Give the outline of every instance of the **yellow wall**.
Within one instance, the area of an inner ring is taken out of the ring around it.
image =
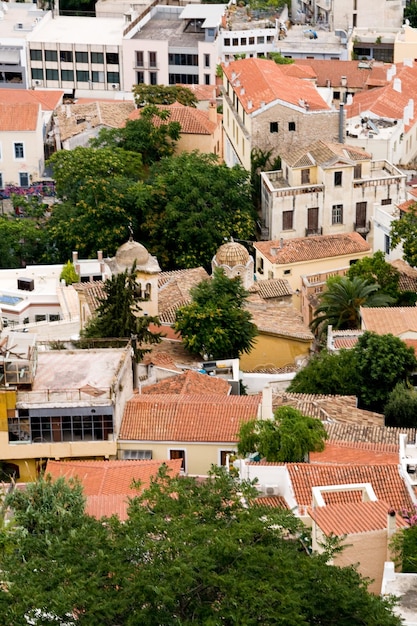
[[[281,337],[261,333],[255,339],[255,345],[249,354],[244,353],[240,358],[240,366],[243,371],[269,367],[283,367],[290,364],[293,365],[296,357],[301,356],[308,355],[312,342],[299,340],[288,337]]]
[[[413,60],[416,56],[417,36],[417,29],[404,25],[402,28],[403,34],[398,37],[398,35],[394,45],[394,57],[393,61],[396,65],[396,63],[402,63],[405,59],[409,59]]]
[[[166,443],[144,442],[131,442],[129,443],[120,443],[118,447],[118,458],[123,459],[123,450],[152,450],[152,459],[164,461],[170,459],[170,449],[184,449],[186,452],[186,473],[192,475],[206,475],[210,469],[212,464],[220,465],[220,450],[235,450],[237,444],[229,443],[209,443],[181,442]]]

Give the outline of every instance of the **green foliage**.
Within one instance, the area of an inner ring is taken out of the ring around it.
[[[404,20],[408,19],[412,28],[417,28],[417,2],[414,1],[416,0],[409,0],[411,1],[407,2],[404,8]]]
[[[281,407],[274,411],[274,420],[252,420],[241,425],[238,437],[238,453],[242,456],[257,452],[269,462],[304,462],[312,451],[318,452],[324,450],[324,442],[327,438],[327,433],[321,421],[315,418],[305,416],[299,411],[291,407]]]
[[[237,166],[230,168],[223,164],[218,164],[215,155],[203,154],[195,152],[164,159],[152,166],[147,184],[136,185],[136,201],[137,211],[143,216],[141,228],[141,238],[146,240],[164,269],[189,268],[199,266],[209,267],[213,256],[221,244],[232,236],[238,239],[252,239],[255,229],[255,217],[251,201],[251,190],[247,172],[242,168]]]
[[[213,279],[203,281],[191,291],[192,302],[178,309],[176,315],[175,330],[181,333],[183,343],[191,353],[202,356],[206,354],[209,358],[234,358],[245,352],[250,352],[254,343],[254,339],[257,334],[257,329],[251,320],[251,314],[244,307],[244,303],[248,295],[239,278],[229,279],[219,267],[214,272]]]
[[[79,282],[79,277],[75,269],[74,265],[71,261],[67,261],[62,270],[60,276],[60,280],[65,280],[66,285],[70,285],[74,283]]]
[[[415,428],[417,425],[417,393],[414,389],[403,382],[399,382],[394,388],[388,396],[388,400],[384,408],[385,422],[385,426],[394,426],[406,428]]]
[[[417,573],[417,507],[415,504],[414,511],[402,511],[403,518],[408,522],[409,526],[398,531],[394,534],[391,541],[390,548],[393,551],[395,563],[402,573]]]
[[[34,500],[24,492],[10,498],[11,505],[18,496],[16,525],[8,525],[0,531],[0,565],[3,583],[0,595],[0,610],[4,626],[27,626],[27,618],[38,614],[37,625],[52,623],[46,616],[51,615],[57,623],[81,626],[137,626],[169,626],[236,624],[273,626],[335,626],[400,626],[400,619],[394,616],[389,602],[367,592],[367,585],[353,567],[342,568],[326,564],[328,555],[310,554],[306,547],[307,531],[291,512],[254,506],[255,489],[249,483],[236,481],[224,471],[214,470],[204,482],[190,477],[171,478],[163,467],[144,493],[130,501],[127,521],[122,524],[113,519],[98,521],[85,515],[82,509],[82,497],[60,481],[54,493]],[[39,491],[50,491],[50,484],[43,483]],[[24,513],[27,506],[31,513],[25,520]]]
[[[391,250],[401,243],[403,248],[403,258],[413,267],[417,267],[417,203],[410,207],[408,212],[403,212],[399,219],[393,221],[391,225],[390,235],[391,239]]]
[[[137,107],[140,108],[150,105],[157,105],[155,104],[166,105],[173,104],[177,102],[186,106],[190,106],[195,107],[197,103],[197,99],[191,90],[186,87],[178,85],[154,85],[140,84],[134,86],[132,90],[134,95],[135,102]]]
[[[175,145],[179,138],[181,127],[179,123],[169,121],[170,114],[168,110],[162,110],[154,105],[149,105],[142,108],[139,119],[133,120],[128,120],[125,126],[121,128],[109,129],[105,128],[101,129],[97,137],[89,141],[92,148],[121,148],[127,151],[141,153],[143,165],[148,166],[164,157],[170,156],[174,153]]]
[[[281,167],[281,160],[279,156],[272,160],[272,150],[264,151],[259,148],[253,148],[251,152],[251,175],[252,199],[255,207],[259,211],[261,207],[261,172],[279,170]]]
[[[42,225],[35,220],[23,218],[17,218],[4,215],[0,217],[0,266],[3,268],[11,268],[24,267],[29,264],[44,262],[50,262],[48,241],[46,232]]]
[[[376,283],[379,287],[379,293],[384,293],[397,300],[399,296],[398,289],[400,275],[397,269],[385,260],[385,254],[381,251],[377,251],[371,256],[362,258],[352,265],[350,267],[347,273],[348,278],[351,279],[358,277],[370,283]]]
[[[51,217],[46,226],[48,239],[53,242],[61,259],[68,258],[73,250],[77,250],[82,257],[87,258],[95,256],[98,250],[114,252],[125,240],[132,217],[134,201],[130,191],[142,173],[142,160],[139,154],[128,152],[120,148],[109,148],[97,149],[80,147],[70,151],[63,150],[54,154],[50,160],[54,173],[58,202],[54,204]]]
[[[288,58],[283,56],[281,53],[277,52],[269,52],[268,54],[268,58],[272,59],[275,63],[280,64],[292,64],[294,63],[294,59]]]
[[[148,316],[140,316],[141,311],[136,294],[137,289],[136,282],[136,268],[134,264],[132,269],[114,275],[104,283],[105,296],[101,299],[95,316],[90,319],[82,333],[83,338],[135,338],[135,357],[138,362],[149,349],[144,349],[140,347],[142,343],[150,344],[159,343],[161,339],[160,334],[149,331],[149,323],[159,325],[159,318]]]
[[[392,335],[379,335],[367,331],[359,338],[355,347],[350,350],[342,350],[338,353],[328,353],[324,351],[312,359],[307,366],[298,372],[289,387],[290,392],[307,393],[353,395],[358,396],[360,407],[383,413],[390,393],[398,383],[407,381],[411,373],[416,369],[417,363],[413,348],[407,347],[405,343]]]
[[[336,329],[360,329],[360,307],[371,307],[386,306],[393,302],[393,298],[385,293],[379,292],[379,284],[369,282],[357,276],[350,277],[342,276],[327,282],[327,288],[320,294],[319,303],[315,310],[313,319],[310,325],[313,331],[318,331],[320,335],[331,325]]]

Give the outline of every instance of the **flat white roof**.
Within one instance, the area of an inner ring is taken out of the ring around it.
[[[2,14],[0,21],[0,41],[2,46],[16,42],[8,42],[7,39],[18,39],[24,42],[27,34],[36,26],[37,20],[41,19],[45,13],[37,8],[36,4],[22,3],[8,3],[0,2],[0,10]],[[21,24],[20,28],[16,25]]]
[[[219,25],[227,7],[227,4],[188,4],[180,14],[180,19],[193,19],[204,20],[203,27],[215,27]]]
[[[53,18],[49,15],[49,19],[42,20],[28,36],[26,41],[33,42],[69,44],[97,44],[111,46],[121,46],[122,42],[124,23],[124,18],[103,18],[87,17],[65,16],[57,16]]]

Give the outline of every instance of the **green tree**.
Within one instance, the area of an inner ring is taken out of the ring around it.
[[[364,257],[351,265],[347,273],[347,277],[352,280],[355,276],[364,280],[371,284],[373,283],[379,285],[379,293],[384,293],[397,300],[399,296],[398,286],[399,284],[400,274],[396,268],[385,260],[385,254],[381,251],[377,251],[371,256]]]
[[[60,276],[60,280],[65,280],[66,285],[70,285],[79,281],[79,277],[75,269],[74,265],[71,261],[67,261],[62,270]]]
[[[412,428],[417,426],[417,392],[411,387],[403,382],[399,382],[388,396],[387,402],[384,407],[385,425],[407,428]]]
[[[323,350],[309,361],[307,365],[297,372],[290,384],[288,390],[292,392],[309,394],[342,395],[357,395],[358,387],[356,363],[356,353],[352,350],[342,350],[338,353],[330,352]]]
[[[188,476],[171,478],[162,468],[149,488],[130,502],[127,521],[122,524],[113,519],[98,521],[85,515],[76,502],[56,494],[49,507],[49,522],[55,532],[30,532],[21,518],[18,525],[6,525],[0,533],[0,564],[3,582],[0,594],[0,608],[3,626],[27,626],[28,620],[41,611],[37,625],[52,623],[45,615],[53,615],[58,623],[74,626],[132,626],[189,625],[193,624],[218,625],[306,626],[310,624],[325,626],[399,626],[401,620],[393,614],[391,601],[367,593],[367,584],[353,567],[335,567],[326,562],[331,554],[310,554],[308,547],[308,532],[290,511],[253,506],[256,493],[252,485],[235,480],[224,471],[214,470],[204,482]],[[62,517],[74,521],[71,526],[61,524]],[[62,508],[68,511],[68,504],[73,513],[63,517]],[[38,503],[43,510],[45,499],[39,498]],[[26,494],[22,492],[22,510],[24,505]]]
[[[177,102],[186,106],[190,106],[195,107],[197,103],[197,99],[193,93],[189,88],[179,85],[154,85],[138,84],[133,87],[133,92],[136,105],[139,109],[148,105],[157,105],[155,104],[166,105],[173,104]]]
[[[411,1],[407,2],[404,8],[404,20],[408,19],[411,27],[416,29],[417,25],[417,3],[413,0],[409,0]]]
[[[413,511],[403,511],[402,515],[409,525],[409,526],[396,532],[392,538],[390,547],[394,554],[394,561],[402,573],[417,573],[417,508],[416,504]]]
[[[403,258],[413,267],[417,267],[417,204],[415,204],[410,207],[408,212],[402,212],[400,218],[392,222],[390,231],[391,245],[391,250],[401,243],[403,248]]]
[[[402,340],[392,335],[378,335],[369,331],[360,336],[356,345],[351,350],[342,350],[338,353],[328,353],[323,351],[309,362],[307,366],[298,372],[289,386],[289,391],[301,393],[354,395],[358,397],[359,405],[363,408],[383,413],[390,394],[397,384],[401,382],[408,382],[409,376],[417,368],[417,362],[413,348],[409,348]]]
[[[272,59],[275,63],[280,64],[292,64],[294,63],[294,59],[283,56],[281,53],[277,52],[269,52],[268,54],[268,58]]]
[[[281,167],[281,160],[279,156],[272,160],[272,150],[264,151],[257,147],[252,149],[251,154],[251,175],[252,197],[253,203],[258,211],[261,209],[261,172],[279,170]]]
[[[5,215],[0,217],[0,266],[3,268],[11,268],[24,267],[29,264],[54,261],[49,257],[50,247],[47,234],[44,228],[36,220],[11,217]]]
[[[60,261],[70,257],[72,250],[77,250],[81,256],[88,258],[96,255],[97,249],[113,253],[125,239],[131,222],[136,226],[134,203],[134,196],[130,194],[137,180],[141,177],[143,169],[140,155],[118,148],[109,148],[97,149],[80,147],[70,151],[63,150],[54,154],[50,160],[56,182],[56,190],[59,201],[53,205],[52,214],[46,225],[48,239],[54,243]]]
[[[161,333],[152,333],[149,329],[150,324],[160,325],[158,317],[140,315],[141,309],[138,302],[136,279],[136,268],[134,263],[131,269],[115,275],[105,281],[103,289],[105,294],[103,298],[99,299],[100,303],[97,309],[95,316],[90,319],[82,333],[82,338],[134,338],[135,359],[139,362],[145,353],[151,350],[140,347],[143,343],[153,344],[161,342]]]
[[[412,347],[408,347],[401,339],[390,334],[380,335],[370,332],[366,332],[359,338],[357,343],[353,349],[357,358],[356,364],[357,368],[358,396],[363,407],[383,413],[385,405],[391,392],[399,382],[407,382],[411,373],[417,368],[417,360]]]
[[[261,457],[271,462],[302,462],[306,461],[310,452],[319,452],[324,450],[324,443],[328,436],[322,422],[318,419],[306,416],[293,407],[280,407],[274,411],[274,420],[253,420],[241,424],[238,437],[238,453],[242,456],[257,452]]]
[[[242,168],[237,166],[230,168],[223,164],[218,164],[215,155],[204,154],[193,152],[167,158],[152,166],[147,183],[136,187],[136,203],[138,212],[142,215],[141,238],[147,241],[164,269],[190,268],[202,265],[209,268],[213,256],[224,240],[232,237],[245,240],[253,238],[255,230],[255,216],[251,200],[251,191],[248,173]]]
[[[193,354],[215,359],[224,358],[234,358],[245,352],[249,353],[254,344],[254,339],[257,334],[257,329],[251,320],[251,315],[243,306],[248,295],[239,278],[229,279],[220,268],[216,268],[213,279],[205,280],[191,290],[192,302],[178,309],[176,313],[175,330],[181,333],[182,340],[187,349]]]
[[[135,120],[128,120],[123,128],[110,129],[102,128],[98,136],[90,141],[90,145],[95,148],[120,148],[132,152],[137,152],[141,154],[143,165],[148,166],[164,157],[172,155],[180,135],[181,125],[177,122],[169,121],[170,111],[161,109],[154,105],[148,105],[141,110],[140,117]]]
[[[386,306],[393,302],[393,297],[379,291],[379,284],[369,282],[357,276],[350,278],[346,276],[336,277],[327,281],[326,289],[320,295],[319,304],[315,310],[313,319],[310,325],[313,331],[318,331],[320,335],[326,330],[328,325],[332,325],[334,329],[360,329],[360,307],[371,307]]]

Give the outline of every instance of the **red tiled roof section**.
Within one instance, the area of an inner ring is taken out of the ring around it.
[[[391,464],[375,465],[317,464],[287,464],[287,468],[290,475],[295,496],[298,505],[305,506],[311,505],[312,499],[312,486],[325,486],[360,483],[370,483],[378,499],[386,502],[397,511],[404,509],[410,510],[414,507],[409,494],[396,466]],[[347,491],[338,496],[340,503],[348,501]]]
[[[271,508],[290,509],[284,497],[282,496],[266,496],[260,495],[255,499],[254,504],[260,506]]]
[[[331,109],[323,99],[313,84],[307,81],[286,75],[274,61],[257,58],[248,58],[230,62],[222,66],[224,72],[232,86],[246,112],[250,114],[262,107],[263,103],[268,104],[279,101],[284,104],[289,104],[310,111],[327,111]],[[308,109],[304,106],[308,103]]]
[[[40,119],[40,106],[38,103],[0,104],[0,131],[35,131]]]
[[[294,263],[332,257],[343,256],[370,251],[370,246],[359,233],[343,233],[331,235],[324,235],[283,240],[259,241],[254,244],[255,249],[265,256],[271,263],[278,264],[283,264]]]
[[[286,67],[302,67],[304,70],[307,66],[316,76],[316,83],[318,87],[327,87],[328,83],[337,90],[340,86],[342,77],[346,77],[346,84],[350,89],[365,90],[371,85],[383,85],[387,83],[387,69],[390,65],[372,62],[364,64],[364,62],[356,60],[350,61],[327,60],[317,59],[294,59],[294,64]]]
[[[286,164],[294,168],[320,165],[324,167],[327,165],[333,166],[341,159],[345,162],[371,160],[372,156],[371,154],[357,147],[339,143],[318,140],[308,146],[296,149],[292,149],[287,152],[282,152],[282,158]]]
[[[414,207],[416,204],[416,200],[412,199],[409,199],[397,205],[397,208],[401,211],[406,213],[410,212],[411,207]]]
[[[168,111],[170,115],[167,121],[180,123],[181,127],[181,133],[186,134],[211,135],[213,134],[221,120],[221,115],[217,114],[217,124],[210,120],[209,112],[207,111],[185,106],[179,103],[175,103],[171,105],[158,105],[159,109]],[[135,120],[139,118],[141,114],[141,109],[135,109],[129,116],[129,120]],[[159,117],[155,116],[153,122],[155,126],[159,126],[163,122]]]
[[[358,446],[361,444],[378,444],[378,448],[382,451],[391,452],[395,450],[399,451],[399,434],[407,434],[409,441],[415,441],[417,434],[417,428],[405,428],[387,427],[380,425],[349,423],[332,422],[330,423],[323,423],[329,436],[329,440],[340,444],[342,441],[353,446]]]
[[[387,528],[388,522],[388,512],[390,509],[386,502],[379,500],[378,501],[356,502],[352,502],[348,504],[337,504],[321,507],[309,508],[308,513],[326,535],[333,534],[337,536],[375,531]],[[408,527],[407,523],[398,513],[396,516],[396,524],[397,528]]]
[[[63,462],[49,460],[46,469],[46,474],[50,474],[55,479],[62,477],[68,479],[77,477],[82,484],[87,501],[86,509],[87,513],[98,518],[117,514],[123,521],[127,515],[128,497],[133,497],[149,486],[152,477],[156,476],[162,462],[153,460],[135,461],[122,460],[118,461],[67,461]],[[164,461],[171,476],[178,476],[181,466],[181,459]],[[132,488],[132,480],[140,481],[141,485],[140,490]]]
[[[412,267],[402,259],[398,259],[390,263],[398,271],[400,275],[399,284],[399,291],[417,291],[417,269]]]
[[[40,104],[42,111],[49,111],[51,112],[62,102],[64,91],[56,90],[36,90],[6,89],[0,89],[0,104],[4,104],[15,105],[23,103],[29,103]]]
[[[362,319],[363,328],[381,335],[390,333],[397,336],[408,331],[417,332],[417,307],[361,307],[360,311]]]
[[[228,442],[237,443],[237,435],[241,423],[257,417],[258,409],[261,401],[260,396],[228,396],[216,394],[199,395],[195,394],[183,395],[163,394],[158,395],[136,395],[127,402],[123,417],[119,436],[119,440],[152,441]]]
[[[323,452],[314,452],[310,453],[310,463],[317,463],[356,464],[389,464],[398,465],[399,461],[399,444],[377,444],[361,442],[327,441]]]
[[[141,389],[143,394],[188,394],[192,393],[197,394],[220,394],[229,395],[231,387],[226,380],[189,370],[184,373],[179,375],[175,375],[152,385],[145,386]]]

